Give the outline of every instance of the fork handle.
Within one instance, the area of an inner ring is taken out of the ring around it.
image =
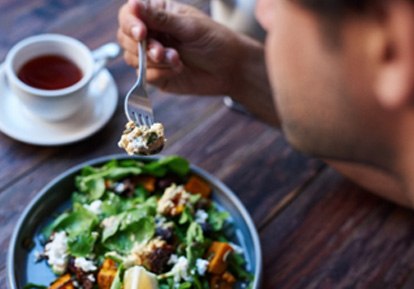
[[[137,83],[141,84],[145,87],[146,79],[146,42],[147,41],[143,40],[138,43],[138,45],[139,63],[138,74],[138,78]]]

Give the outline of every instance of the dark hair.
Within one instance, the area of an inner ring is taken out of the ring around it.
[[[332,15],[333,16],[337,16],[344,15],[348,13],[365,13],[371,8],[378,5],[382,1],[370,0],[295,0],[300,4],[318,13],[322,14],[326,16]]]
[[[341,46],[341,37],[339,37],[341,24],[349,17],[372,15],[380,15],[377,13],[381,13],[385,0],[291,0],[295,3],[307,9],[320,16],[321,24],[321,30],[323,31],[324,41],[332,48],[337,48]],[[391,2],[395,0],[387,0]]]
[[[388,3],[395,0],[290,0],[320,16],[321,24],[321,29],[324,33],[325,42],[331,47],[336,48],[341,46],[340,32],[341,23],[350,17],[373,17],[381,21],[387,8]],[[414,0],[405,0],[413,4],[414,4]]]
[[[321,15],[330,19],[336,20],[340,20],[347,16],[352,15],[362,15],[373,12],[376,13],[384,8],[385,0],[292,0],[311,10]],[[414,3],[414,0],[407,0],[413,3]]]

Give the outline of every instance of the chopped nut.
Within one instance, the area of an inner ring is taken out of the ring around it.
[[[143,126],[138,126],[133,122],[131,121],[126,124],[125,129],[118,144],[119,147],[124,149],[130,155],[137,154],[148,155],[155,154],[161,151],[163,147],[166,140],[164,136],[164,128],[162,124],[158,123],[153,124],[151,127]]]

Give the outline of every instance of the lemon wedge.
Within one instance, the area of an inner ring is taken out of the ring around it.
[[[125,271],[124,276],[124,289],[158,289],[158,284],[157,280],[156,275],[150,272],[149,272],[141,266],[133,266]]]

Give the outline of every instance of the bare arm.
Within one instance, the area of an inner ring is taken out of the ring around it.
[[[229,96],[231,96],[245,107],[253,114],[262,120],[275,127],[280,127],[280,124],[273,98],[270,84],[268,79],[264,56],[264,49],[262,44],[248,37],[240,35],[240,41],[243,42],[242,49],[242,57],[233,79],[232,89]]]
[[[149,82],[163,90],[170,92],[184,94],[213,95],[229,95],[244,105],[252,114],[274,126],[279,124],[273,103],[271,91],[267,76],[264,57],[263,44],[233,31],[217,23],[205,14],[193,7],[172,1],[151,1],[151,6],[146,7],[140,2],[136,0],[130,0],[121,9],[119,15],[119,22],[118,39],[124,49],[124,57],[127,63],[133,66],[137,66],[137,41],[145,38],[149,39],[149,58],[147,70],[147,77]]]

